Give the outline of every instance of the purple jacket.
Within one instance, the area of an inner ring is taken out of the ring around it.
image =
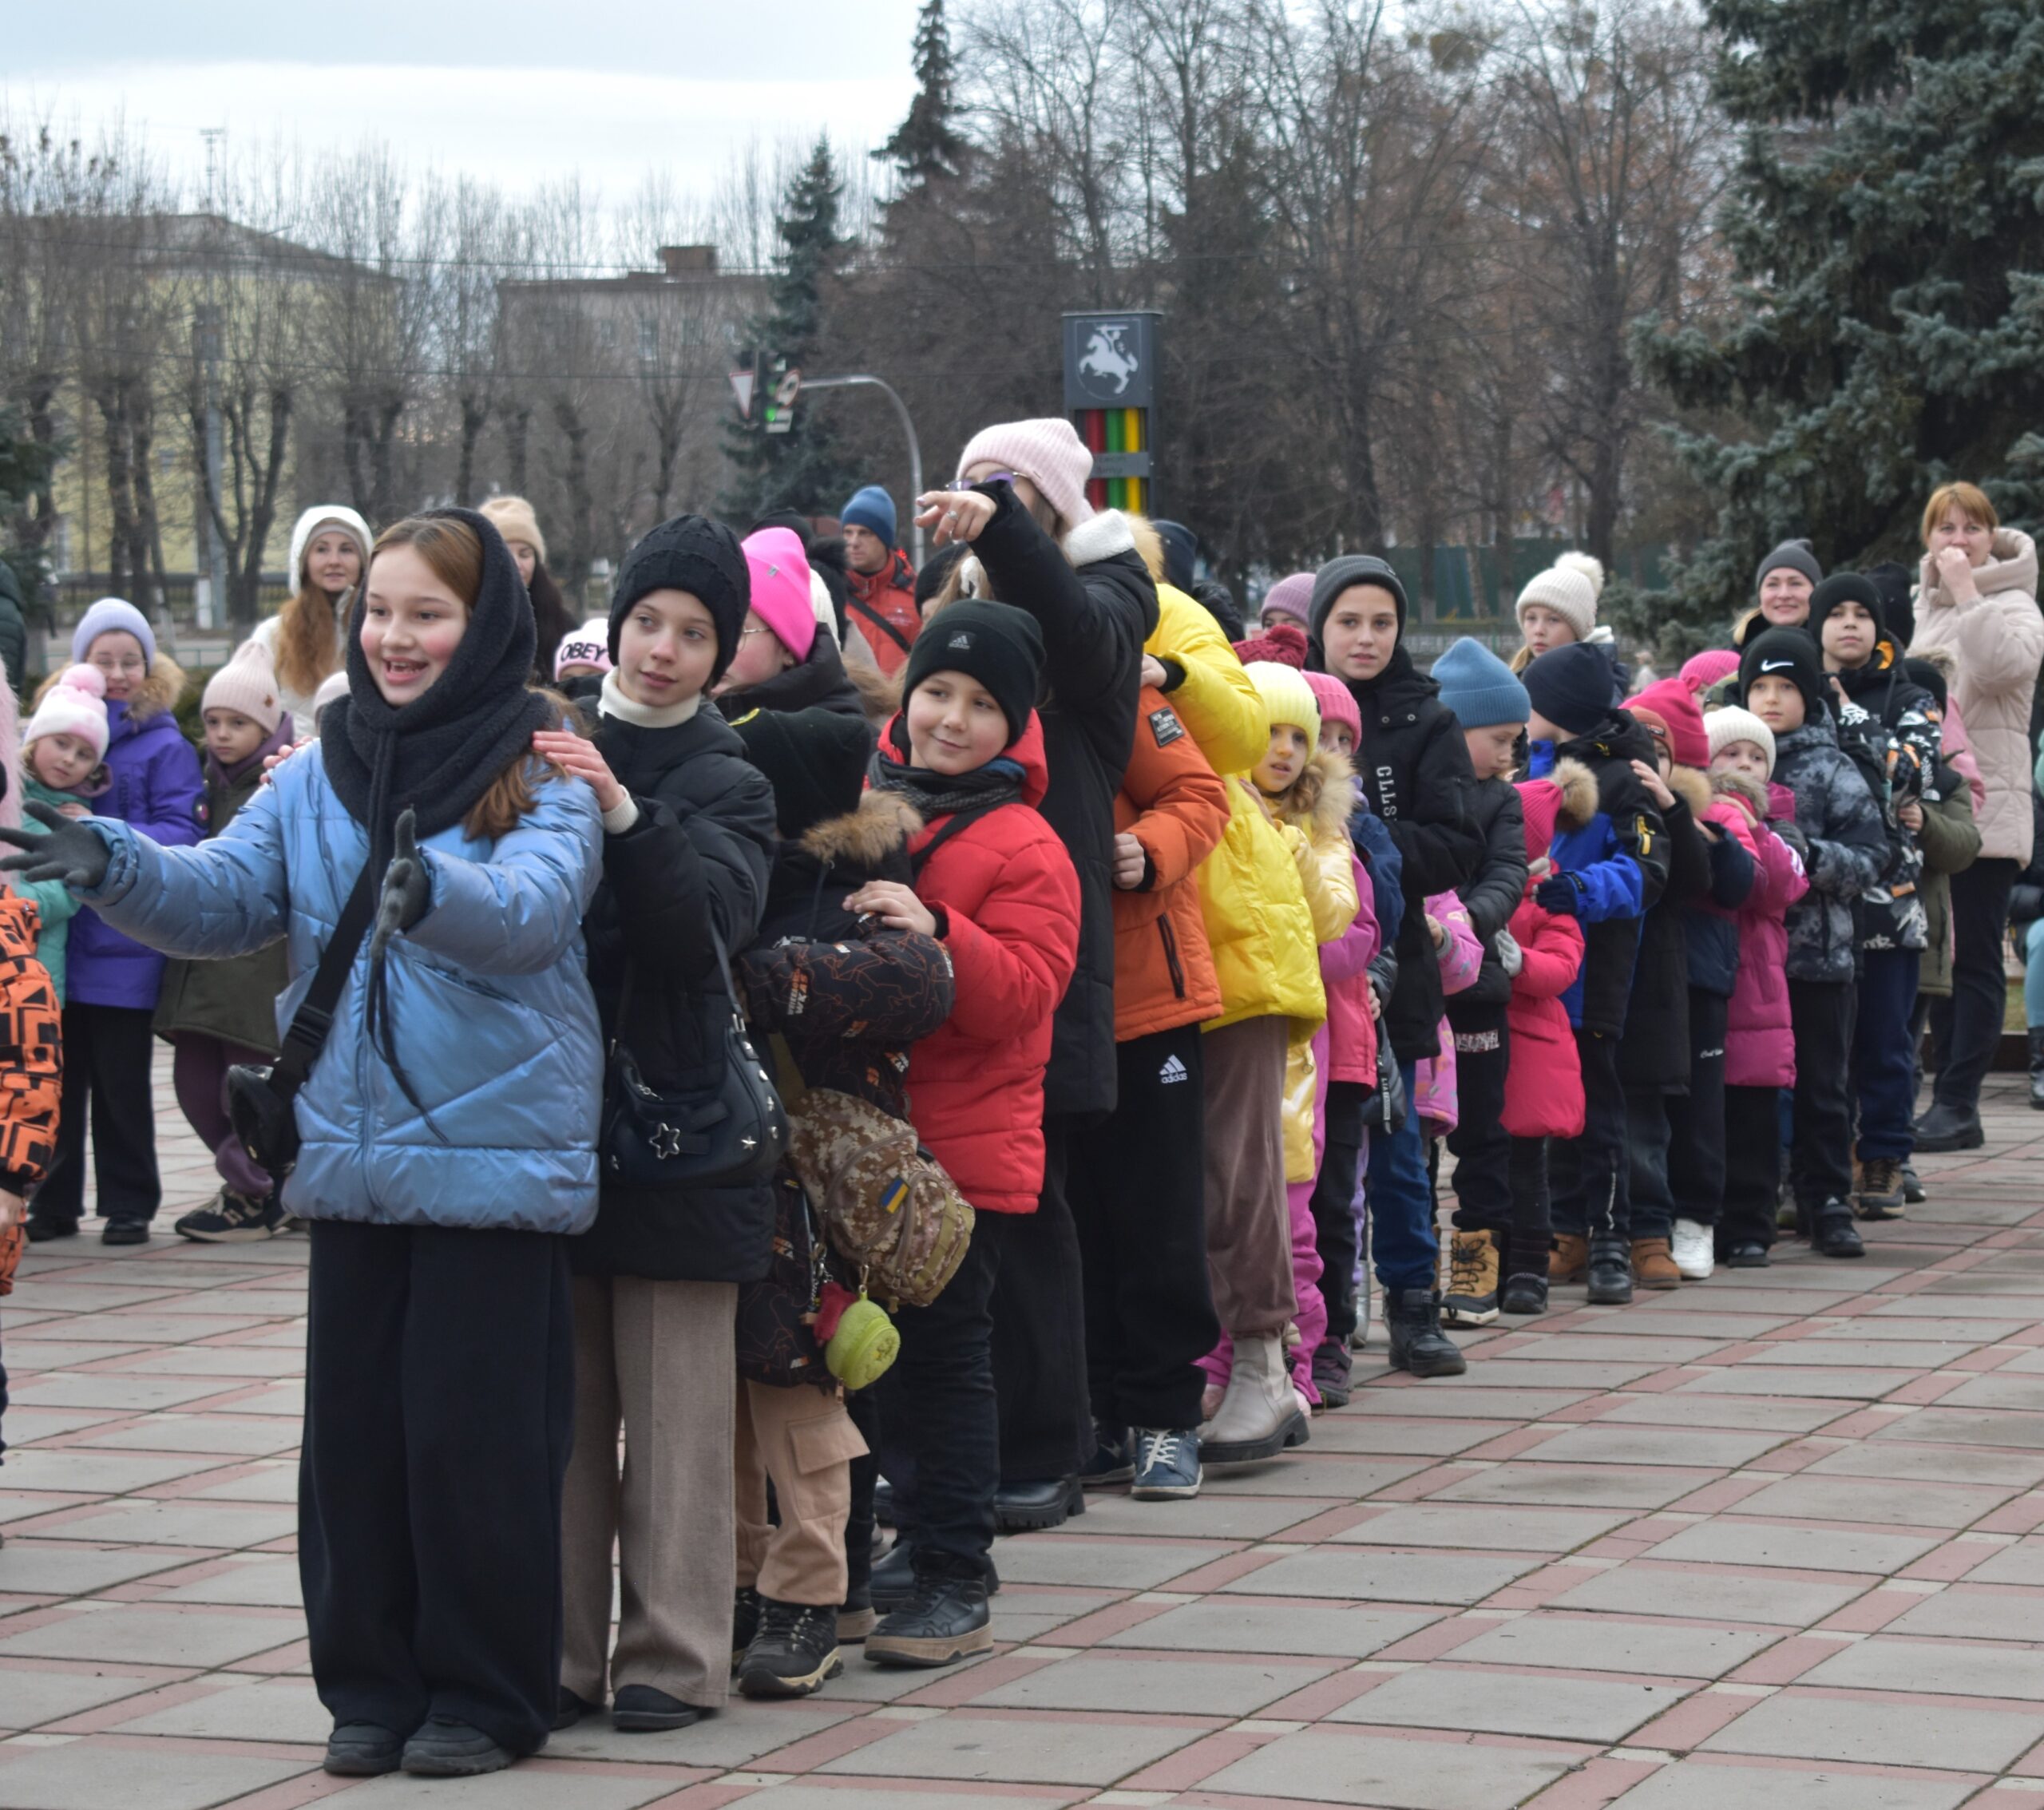
[[[106,763],[110,783],[107,790],[92,800],[95,814],[125,821],[162,846],[193,846],[201,839],[198,810],[204,790],[199,755],[179,728],[173,710],[164,707],[139,722],[130,717],[127,701],[113,700],[107,704],[110,732]],[[166,958],[112,929],[89,906],[72,919],[67,953],[67,1002],[153,1010],[156,1003]]]

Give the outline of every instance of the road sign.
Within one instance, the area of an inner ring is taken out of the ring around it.
[[[740,369],[729,373],[729,379],[736,398],[741,419],[750,420],[751,416],[751,402],[755,384],[755,373],[750,370]]]
[[[791,368],[779,374],[764,410],[764,430],[770,434],[786,434],[792,430],[794,408],[802,384],[800,370]]]
[[[1156,330],[1159,315],[1154,311],[1068,314],[1063,318],[1065,405],[1068,410],[1149,408],[1155,405],[1157,370]]]

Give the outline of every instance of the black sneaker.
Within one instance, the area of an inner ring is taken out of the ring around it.
[[[223,1187],[212,1202],[182,1216],[176,1222],[174,1230],[184,1238],[203,1243],[229,1243],[261,1242],[275,1237],[283,1229],[284,1214],[274,1194],[259,1199],[244,1195]]]
[[[598,1713],[602,1705],[583,1698],[576,1693],[562,1685],[557,1689],[556,1711],[551,1726],[553,1732],[561,1732],[574,1726],[586,1717]]]
[[[517,1757],[482,1731],[457,1718],[435,1714],[404,1744],[401,1763],[406,1773],[416,1776],[455,1777],[475,1776],[498,1771],[512,1765]]]
[[[150,1242],[149,1222],[139,1218],[117,1218],[107,1219],[101,1234],[101,1244],[110,1246],[142,1245]]]
[[[643,1684],[622,1686],[614,1695],[612,1713],[612,1728],[621,1733],[662,1732],[690,1725],[699,1719],[700,1710],[654,1688]]]
[[[1311,1369],[1312,1380],[1325,1404],[1331,1409],[1348,1406],[1353,1396],[1352,1354],[1342,1342],[1330,1339],[1323,1341],[1313,1352]]]
[[[842,1670],[836,1630],[838,1611],[834,1606],[795,1605],[762,1598],[758,1627],[739,1673],[739,1689],[747,1697],[796,1697],[811,1694]]]
[[[1140,1500],[1186,1499],[1198,1496],[1202,1482],[1199,1438],[1196,1429],[1135,1429],[1136,1464],[1131,1488],[1131,1498]]]
[[[31,1210],[26,1223],[26,1234],[30,1244],[38,1244],[77,1236],[81,1226],[78,1220],[51,1213],[40,1213]],[[351,1725],[354,1726],[369,1726],[366,1725]]]
[[[740,1586],[735,1593],[733,1619],[731,1668],[735,1673],[741,1665],[759,1625],[763,1599],[755,1587]]]
[[[873,1566],[868,1586],[872,1605],[883,1615],[907,1602],[914,1593],[914,1576],[912,1543],[899,1537],[892,1547]]]
[[[1864,1257],[1865,1246],[1853,1221],[1852,1207],[1847,1202],[1832,1197],[1815,1210],[1810,1242],[1816,1254],[1830,1258],[1848,1259]]]
[[[1507,1316],[1527,1317],[1544,1314],[1548,1308],[1548,1280],[1544,1273],[1519,1272],[1507,1275],[1501,1289],[1499,1301],[1500,1313]]]
[[[1431,1289],[1386,1290],[1385,1316],[1389,1339],[1389,1360],[1392,1367],[1420,1377],[1462,1375],[1468,1367],[1464,1353],[1441,1329],[1439,1295]]]
[[[869,1582],[848,1586],[846,1600],[838,1607],[836,1631],[839,1645],[862,1643],[876,1625],[877,1617]]]
[[[1076,1475],[1053,1479],[1002,1483],[996,1491],[994,1506],[997,1532],[1003,1534],[1048,1530],[1085,1512],[1084,1490]]]
[[[1627,1305],[1633,1300],[1634,1282],[1630,1246],[1623,1240],[1595,1238],[1590,1242],[1586,1298],[1590,1305]]]
[[[1771,1261],[1768,1246],[1757,1241],[1742,1241],[1732,1243],[1726,1249],[1722,1261],[1725,1267],[1735,1269],[1769,1267]]]
[[[882,1618],[866,1642],[866,1658],[870,1663],[908,1667],[938,1667],[991,1651],[992,1642],[987,1591],[983,1581],[932,1574],[917,1577],[911,1599]]]
[[[1914,1127],[1914,1148],[1917,1154],[1953,1152],[1981,1148],[1984,1143],[1984,1132],[1976,1111],[1955,1107],[1935,1101]]]
[[[364,1721],[337,1725],[330,1734],[322,1764],[326,1773],[345,1776],[375,1776],[393,1772],[399,1768],[405,1745],[404,1738],[393,1730]]]
[[[1130,1432],[1127,1428],[1111,1428],[1096,1419],[1093,1423],[1095,1448],[1093,1456],[1079,1474],[1081,1484],[1087,1487],[1100,1487],[1129,1482],[1135,1474]]]

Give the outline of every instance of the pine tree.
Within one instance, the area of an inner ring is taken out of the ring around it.
[[[894,164],[905,192],[923,189],[963,174],[970,146],[957,129],[954,93],[956,61],[949,39],[943,0],[923,0],[913,46],[918,89],[906,117],[888,141],[871,156]]]
[[[1720,628],[1749,592],[1753,562],[1783,534],[1808,534],[1828,567],[1914,553],[1915,515],[1934,485],[1950,477],[1972,478],[2018,514],[2044,502],[2044,450],[2028,432],[2044,418],[2044,8],[2009,0],[1706,0],[1707,19],[1725,42],[1715,95],[1746,136],[1723,227],[1741,284],[1740,317],[1725,333],[1642,331],[1636,347],[1650,370],[1684,407],[1742,415],[1752,431],[1738,438],[1689,434],[1680,449],[1722,502],[1717,534],[1701,546],[1678,582],[1676,613],[1697,628]]]
[[[751,343],[794,369],[817,370],[815,360],[825,347],[828,292],[841,272],[851,246],[838,231],[842,186],[826,135],[819,137],[807,163],[791,178],[783,198],[778,230],[782,248],[780,267],[769,287],[770,312],[751,325]],[[727,453],[734,472],[723,505],[732,516],[748,521],[774,508],[787,508],[807,515],[830,513],[840,505],[857,484],[830,422],[806,400],[798,406],[794,427],[786,434],[768,434],[757,428],[733,423],[727,434]],[[770,371],[755,378],[764,387],[773,382]],[[761,417],[762,401],[755,396],[753,418]]]

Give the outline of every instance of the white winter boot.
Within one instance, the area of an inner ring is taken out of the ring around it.
[[[1307,1443],[1309,1424],[1291,1382],[1280,1337],[1235,1340],[1232,1370],[1225,1398],[1202,1440],[1202,1461],[1209,1466],[1252,1463],[1274,1457],[1286,1449]]]

